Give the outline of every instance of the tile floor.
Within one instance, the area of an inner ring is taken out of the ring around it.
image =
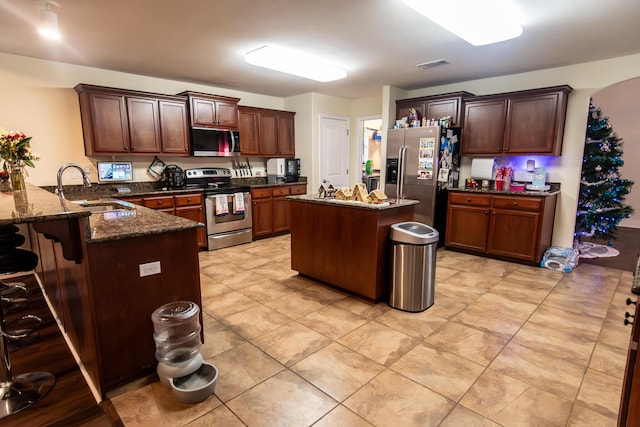
[[[221,374],[214,396],[196,405],[181,404],[158,381],[133,385],[111,399],[126,426],[416,426],[615,426],[630,330],[623,325],[632,273],[584,264],[568,274],[439,249],[437,256],[435,304],[423,313],[408,313],[392,309],[384,302],[374,305],[297,275],[290,267],[290,237],[286,235],[212,252],[200,253],[205,340],[201,351],[206,360],[217,366]]]

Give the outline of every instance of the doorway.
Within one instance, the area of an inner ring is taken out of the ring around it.
[[[350,173],[349,169],[350,159],[349,126],[350,126],[349,119],[344,117],[326,116],[320,115],[320,148],[319,183],[322,184],[326,181],[331,184],[337,189],[343,187],[350,187]]]
[[[357,138],[358,144],[357,148],[358,164],[359,168],[358,172],[361,179],[358,181],[365,184],[369,192],[379,188],[380,182],[380,170],[382,162],[382,134],[381,130],[382,122],[381,116],[370,116],[368,117],[358,118],[358,127]]]

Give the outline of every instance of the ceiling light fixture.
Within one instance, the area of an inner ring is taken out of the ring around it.
[[[61,38],[61,35],[58,29],[58,17],[57,13],[53,10],[51,10],[51,6],[58,7],[59,9],[59,4],[53,1],[46,1],[43,8],[40,11],[40,26],[38,30],[39,34],[47,38],[57,40]]]
[[[517,14],[509,0],[493,0],[489,1],[467,0],[450,0],[446,2],[446,7],[431,1],[419,0],[403,0],[405,4],[439,25],[475,46],[480,46],[494,43],[518,37],[522,34],[523,30],[519,24]]]
[[[312,57],[290,50],[268,46],[264,46],[247,53],[244,57],[245,61],[250,64],[294,75],[322,82],[328,82],[344,78],[348,75],[344,69],[322,62]]]
[[[419,64],[416,65],[416,67],[426,70],[427,69],[433,68],[441,65],[445,65],[450,63],[450,61],[446,59],[438,59],[440,60],[436,60]]]

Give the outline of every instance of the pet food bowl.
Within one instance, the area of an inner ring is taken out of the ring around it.
[[[218,371],[215,366],[204,362],[196,371],[188,375],[172,379],[170,383],[173,393],[177,400],[183,403],[197,403],[205,400],[214,393],[218,378]]]
[[[168,364],[163,362],[159,362],[157,368],[157,373],[160,380],[163,385],[168,388],[171,388],[171,379],[186,376],[195,372],[204,362],[202,355],[198,352],[191,360],[177,364]]]

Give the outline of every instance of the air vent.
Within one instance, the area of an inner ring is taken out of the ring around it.
[[[449,60],[445,59],[438,59],[440,60],[436,60],[419,64],[415,66],[425,70],[428,69],[442,65],[449,64],[450,62]]]

